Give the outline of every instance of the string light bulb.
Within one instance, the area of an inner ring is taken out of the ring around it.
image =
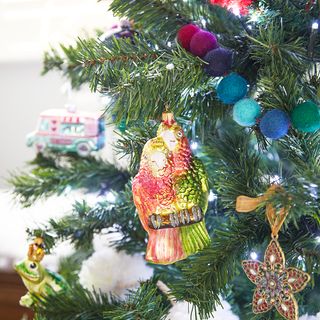
[[[319,23],[316,21],[315,20],[312,24],[312,30],[318,30],[319,28]]]
[[[192,150],[197,150],[198,148],[198,142],[194,141],[193,141],[190,146]]]
[[[215,201],[217,199],[217,195],[215,193],[214,194],[212,190],[210,190],[208,198],[208,201],[211,202]]]
[[[253,252],[250,253],[250,255],[251,259],[256,260],[257,260],[258,256],[258,254],[257,253],[253,251]]]

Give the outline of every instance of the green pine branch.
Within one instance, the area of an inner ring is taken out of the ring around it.
[[[227,293],[228,285],[236,275],[240,272],[242,277],[245,277],[243,271],[239,271],[241,260],[250,258],[250,253],[253,248],[260,248],[260,256],[263,260],[263,253],[270,238],[271,231],[265,219],[264,210],[260,211],[248,214],[240,214],[236,217],[231,217],[227,224],[221,224],[215,230],[215,234],[212,239],[212,243],[210,247],[205,249],[196,256],[191,257],[185,261],[177,264],[182,274],[170,284],[174,295],[179,299],[183,299],[195,304],[203,319],[209,316],[213,309],[219,301],[219,295]],[[287,264],[301,268],[305,267],[313,276],[315,281],[320,273],[319,265],[320,261],[320,257],[318,253],[319,244],[313,234],[305,233],[298,229],[291,226],[291,230],[280,235],[280,242],[287,256]],[[310,253],[301,261],[301,252]],[[309,309],[306,301],[304,306],[302,301],[303,307]],[[245,286],[247,291],[249,286]],[[313,290],[317,290],[317,287],[313,288]],[[247,306],[247,311],[251,308]],[[306,291],[302,296],[309,292]],[[247,292],[248,296],[252,293]]]
[[[170,35],[174,38],[179,28],[185,24],[193,22],[216,33],[222,34],[231,38],[240,33],[243,29],[243,25],[238,17],[220,7],[211,5],[205,0],[194,1],[190,0],[185,1],[161,0],[141,0],[131,3],[118,0],[114,0],[110,7],[113,13],[121,17],[127,17],[134,20],[138,25],[142,25],[141,29],[153,32],[164,39]]]
[[[116,297],[112,297],[108,294],[100,293],[96,291],[90,292],[79,285],[72,287],[69,291],[49,296],[43,301],[38,304],[35,310],[37,319],[46,320],[61,320],[62,315],[64,320],[72,320],[76,319],[87,320],[116,320],[125,319],[129,320],[144,319],[151,319],[158,320],[162,319],[167,312],[170,305],[166,297],[161,293],[156,285],[156,280],[151,280],[141,284],[137,291],[129,291],[123,301]]]
[[[90,78],[82,64],[78,59],[78,51],[81,49],[77,43],[75,46],[70,45],[66,46],[61,44],[58,50],[52,47],[50,51],[45,52],[43,59],[43,66],[42,75],[44,75],[51,71],[56,70],[62,72],[63,76],[70,80],[72,87],[76,89],[80,88],[82,84],[90,82]],[[90,39],[86,41],[90,44]]]
[[[54,194],[61,194],[68,188],[83,188],[92,191],[101,189],[102,183],[107,185],[110,189],[121,190],[130,176],[125,172],[120,171],[110,164],[92,157],[86,158],[79,158],[78,156],[53,154],[46,157],[38,153],[37,157],[29,164],[34,168],[29,172],[22,172],[12,173],[9,182],[14,186],[13,193],[23,206],[31,206],[37,200],[41,198],[46,198]]]
[[[36,236],[40,236],[45,240],[46,248],[49,252],[54,245],[60,241],[70,240],[77,249],[82,248],[87,249],[91,247],[94,234],[101,233],[103,229],[107,232],[120,232],[123,237],[119,240],[114,240],[113,245],[120,250],[125,250],[131,253],[144,251],[146,244],[146,234],[141,225],[134,206],[131,190],[131,183],[128,183],[123,191],[116,194],[116,200],[114,204],[106,201],[99,203],[93,207],[88,206],[86,202],[75,202],[72,213],[58,220],[51,219],[47,226],[28,231],[30,237]]]
[[[45,57],[45,72],[58,68],[71,80],[75,88],[88,81],[92,90],[111,95],[112,103],[106,109],[116,116],[116,121],[125,120],[130,126],[117,145],[119,152],[131,155],[131,175],[136,173],[144,142],[154,135],[155,128],[152,124],[143,126],[148,120],[158,120],[166,103],[186,124],[191,120],[196,125],[196,138],[204,141],[204,147],[198,155],[206,162],[211,187],[218,195],[218,211],[208,213],[207,221],[213,243],[200,253],[170,267],[156,268],[160,278],[168,280],[168,284],[177,298],[195,304],[202,318],[208,316],[219,302],[219,297],[237,283],[244,300],[232,293],[231,297],[238,305],[238,312],[244,320],[254,318],[248,305],[251,300],[249,281],[237,282],[244,275],[240,268],[240,262],[255,247],[261,257],[270,238],[270,229],[265,217],[265,202],[254,213],[235,214],[235,202],[238,195],[257,197],[266,191],[274,179],[279,180],[283,188],[268,200],[276,207],[290,206],[289,215],[280,235],[280,241],[290,265],[304,268],[313,275],[311,286],[298,296],[303,312],[317,312],[319,306],[312,300],[312,296],[318,297],[319,245],[316,239],[320,232],[319,191],[319,134],[302,134],[291,129],[289,135],[274,143],[261,137],[256,127],[240,130],[236,123],[228,123],[232,107],[223,105],[217,101],[215,91],[219,79],[209,78],[204,72],[204,62],[188,53],[174,42],[177,30],[186,23],[194,22],[218,34],[220,43],[236,51],[233,69],[243,75],[251,84],[250,95],[255,96],[265,110],[276,108],[289,112],[302,99],[318,100],[316,93],[320,83],[317,73],[311,73],[320,57],[319,37],[311,37],[311,22],[318,17],[319,4],[314,4],[309,11],[305,9],[305,1],[260,0],[253,4],[262,8],[258,22],[236,17],[225,9],[211,5],[206,1],[139,0],[131,2],[113,0],[111,8],[119,16],[134,19],[138,33],[134,40],[113,39],[107,43],[94,39],[78,40],[75,47],[63,47],[63,55],[53,51]],[[43,235],[49,249],[57,242],[69,239],[79,248],[85,248],[90,251],[93,235],[111,226],[122,233],[124,237],[115,244],[117,248],[132,252],[144,252],[146,243],[145,234],[136,215],[129,184],[113,204],[105,202],[91,208],[84,203],[76,204],[72,213],[60,220],[52,220],[42,229],[30,231],[33,235]],[[167,306],[157,301],[163,299],[153,292],[153,287],[145,291],[143,297],[133,293],[129,304],[115,300],[104,301],[97,307],[84,291],[74,296],[57,302],[57,310],[50,305],[44,307],[40,314],[49,319],[58,319],[58,311],[63,312],[71,319],[81,316],[85,319],[132,319],[164,315]],[[104,171],[106,180],[118,174],[111,169],[106,173],[95,160],[90,159],[91,168],[75,160],[76,170],[66,172],[64,167],[59,168],[54,159],[39,159],[34,173],[12,178],[18,194],[23,195],[27,204],[40,197],[61,191],[69,184],[82,186],[88,183],[82,173],[93,172],[98,182]],[[128,179],[127,175],[120,183],[116,190],[121,190]],[[147,306],[153,302],[157,313],[151,313]],[[276,312],[265,315],[269,319],[277,319]],[[80,310],[75,308],[76,301],[84,304]],[[59,170],[66,179],[59,178]]]
[[[155,136],[158,127],[157,123],[153,122],[149,122],[145,124],[142,122],[138,122],[131,126],[130,125],[123,134],[120,134],[119,139],[116,143],[115,148],[120,156],[129,156],[130,164],[130,174],[135,175],[138,171],[140,163],[140,157],[142,153],[144,145],[147,141]]]

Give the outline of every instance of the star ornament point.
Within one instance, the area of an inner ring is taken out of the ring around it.
[[[294,293],[302,291],[306,286],[310,280],[310,276],[306,273],[296,268],[285,268],[285,257],[279,243],[276,239],[272,239],[265,253],[264,263],[254,260],[246,260],[242,262],[242,266],[249,280],[257,286],[254,293],[252,307],[255,314],[263,313],[268,311],[275,307],[282,317],[289,320],[298,320],[299,316],[298,311],[298,305],[294,297]]]

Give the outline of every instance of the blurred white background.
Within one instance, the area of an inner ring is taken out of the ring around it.
[[[117,21],[108,10],[108,1],[84,0],[0,0],[0,37],[1,41],[0,60],[0,143],[1,147],[0,168],[0,187],[6,185],[3,178],[8,176],[7,172],[19,168],[34,156],[34,150],[25,147],[25,135],[34,130],[37,120],[38,114],[42,111],[49,108],[63,108],[66,102],[73,102],[81,109],[99,109],[97,97],[86,90],[72,94],[69,100],[66,93],[63,94],[66,80],[57,73],[50,73],[45,76],[41,77],[42,62],[43,52],[51,46],[56,48],[59,43],[70,44],[79,36],[93,35],[95,29],[107,30]]]
[[[40,202],[30,208],[23,210],[15,203],[7,190],[9,188],[5,181],[8,176],[8,172],[23,168],[26,161],[32,160],[35,155],[35,151],[26,147],[25,142],[25,135],[34,130],[36,125],[38,116],[41,111],[51,108],[63,108],[66,103],[74,103],[81,110],[98,110],[102,108],[100,99],[86,88],[69,96],[64,92],[67,85],[66,80],[58,73],[50,73],[44,77],[40,76],[42,65],[43,52],[51,46],[56,48],[59,43],[72,44],[78,36],[95,35],[95,29],[108,30],[117,21],[108,10],[108,1],[84,0],[0,0],[0,37],[1,41],[0,60],[0,143],[1,147],[0,168],[0,266],[5,267],[15,258],[23,259],[27,247],[25,229],[35,224],[40,224],[48,220],[49,216],[60,215],[70,208],[75,196],[65,196],[60,199],[53,198],[48,201]]]

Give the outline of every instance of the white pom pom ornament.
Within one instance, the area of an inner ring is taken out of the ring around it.
[[[165,320],[192,320],[199,319],[199,315],[195,316],[192,312],[192,305],[191,305],[186,302],[179,302],[174,304],[172,308],[170,310],[168,316]],[[212,317],[207,320],[215,320],[219,319],[228,320],[239,320],[239,318],[232,312],[230,304],[226,301],[222,300],[221,302],[222,306],[218,306],[216,311],[214,312]]]
[[[118,252],[109,246],[99,244],[95,240],[95,251],[90,258],[83,262],[79,275],[79,283],[85,288],[89,290],[95,289],[108,294],[116,295],[120,297],[124,297],[127,289],[133,289],[139,286],[139,281],[143,281],[149,279],[153,274],[153,269],[147,266],[142,256],[138,255],[129,255],[123,252]]]

